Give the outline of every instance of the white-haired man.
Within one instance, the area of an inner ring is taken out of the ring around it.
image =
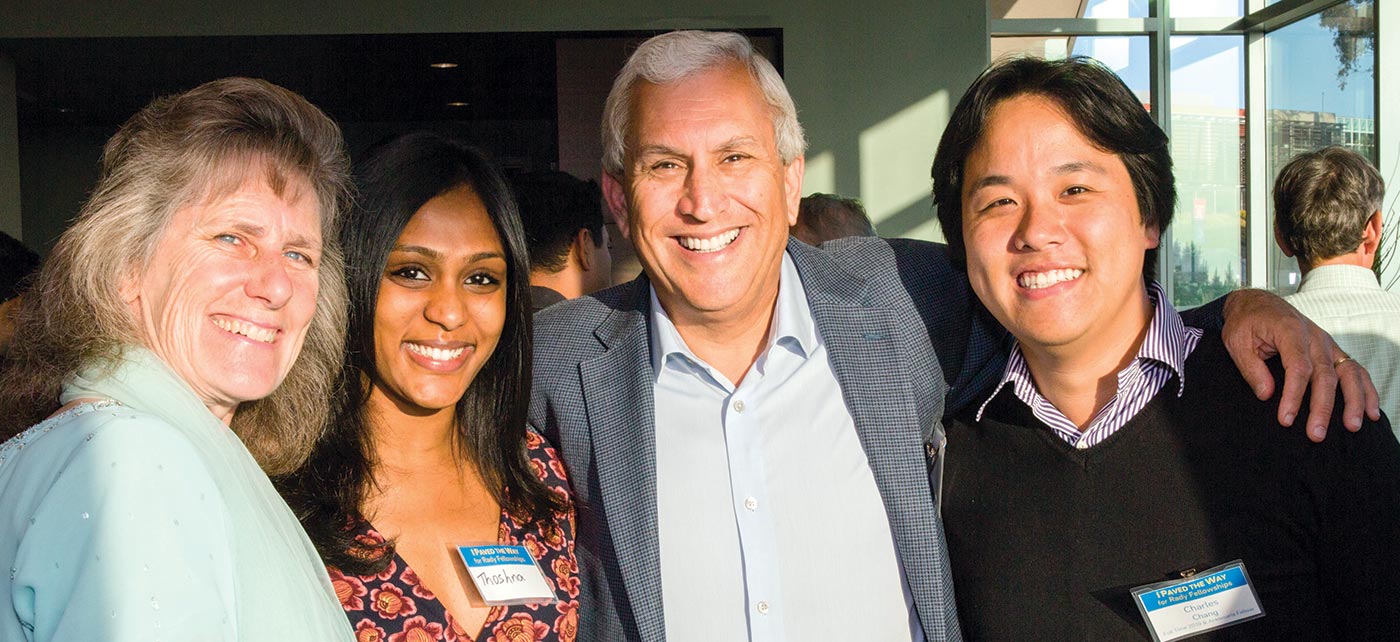
[[[633,244],[645,272],[636,281],[545,309],[536,319],[535,379],[531,419],[561,450],[578,502],[579,628],[580,640],[960,640],[945,547],[934,499],[940,418],[967,403],[1001,371],[1000,330],[972,315],[971,294],[938,245],[864,238],[828,244],[825,252],[788,239],[801,195],[805,142],[792,100],[776,71],[741,35],[675,31],[649,40],[635,51],[614,83],[605,108],[603,190],[622,232]]]

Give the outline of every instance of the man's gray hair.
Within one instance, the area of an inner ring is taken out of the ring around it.
[[[1367,223],[1373,213],[1381,209],[1384,195],[1384,183],[1379,173],[1364,156],[1339,146],[1330,146],[1295,157],[1280,171],[1274,186],[1275,224],[1280,234],[1303,265],[1311,267],[1320,261],[1354,252],[1360,243]]]
[[[770,62],[755,50],[747,37],[731,32],[675,31],[653,37],[642,43],[630,57],[615,80],[606,102],[602,126],[603,170],[614,176],[623,176],[626,153],[626,135],[630,126],[633,96],[639,81],[655,84],[671,83],[730,64],[745,66],[759,86],[771,111],[777,149],[783,164],[788,164],[805,152],[806,142],[803,130],[798,120],[795,105],[782,79]]]

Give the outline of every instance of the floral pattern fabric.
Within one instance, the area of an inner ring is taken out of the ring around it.
[[[347,575],[332,566],[328,569],[335,591],[354,629],[357,642],[574,642],[577,632],[579,582],[574,547],[574,513],[571,507],[541,527],[527,528],[528,520],[502,511],[498,537],[498,543],[525,546],[539,564],[557,599],[553,603],[498,606],[490,611],[479,632],[470,632],[454,621],[441,602],[422,583],[412,568],[396,553],[382,573],[364,576]],[[527,453],[541,480],[555,492],[568,497],[569,489],[564,469],[554,449],[533,429],[527,432]],[[367,542],[383,541],[383,536],[364,520],[357,538]]]

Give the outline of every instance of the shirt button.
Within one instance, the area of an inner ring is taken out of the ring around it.
[[[1087,440],[1081,440],[1076,443],[1076,449],[1083,450],[1089,448],[1089,444],[1088,444]]]
[[[744,500],[744,506],[747,510],[752,511],[756,510],[758,505],[758,501],[753,497],[749,497]]]
[[[737,412],[742,413],[745,409],[745,403],[741,400],[736,400],[733,404],[733,409]]]
[[[765,601],[760,601],[756,604],[756,608],[759,613],[766,615],[769,611],[769,604]]]

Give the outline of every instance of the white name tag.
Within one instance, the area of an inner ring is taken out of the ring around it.
[[[544,604],[552,602],[556,599],[536,561],[524,546],[512,545],[484,545],[480,546],[459,546],[458,551],[468,571],[484,602],[489,605]]]
[[[1237,560],[1179,580],[1141,586],[1132,590],[1134,600],[1155,642],[1168,642],[1264,616],[1264,612],[1241,560]]]

